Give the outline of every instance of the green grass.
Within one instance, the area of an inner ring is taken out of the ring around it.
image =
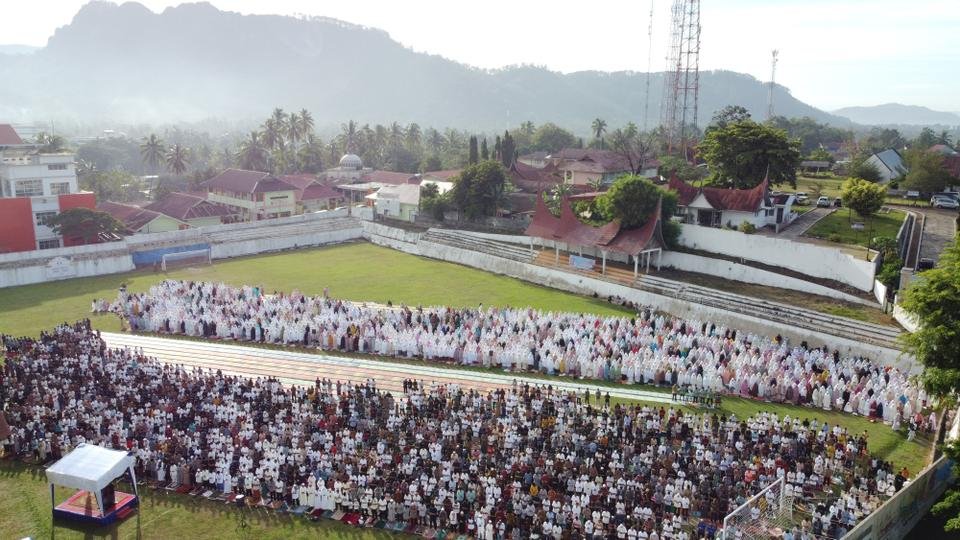
[[[3,289],[0,295],[0,333],[19,335],[36,335],[60,322],[78,320],[89,316],[92,298],[114,299],[119,286],[124,282],[132,291],[143,291],[164,278],[219,281],[234,285],[261,285],[268,291],[298,289],[307,294],[321,294],[325,285],[335,297],[361,301],[404,303],[411,305],[494,306],[530,306],[544,310],[586,312],[604,315],[627,314],[631,312],[600,299],[589,298],[454,264],[422,258],[366,243],[355,243],[344,245],[223,261],[207,266],[177,270],[165,274],[148,271],[75,279]],[[107,331],[119,331],[119,320],[112,316],[93,317],[95,327]]]
[[[828,175],[824,177],[815,177],[798,175],[796,192],[806,192],[811,199],[811,204],[815,204],[817,197],[813,196],[815,191],[814,187],[817,183],[824,185],[820,195],[827,196],[833,198],[840,196],[840,186],[845,178],[832,175]]]
[[[118,540],[135,539],[298,539],[375,540],[412,537],[367,529],[358,529],[328,520],[313,523],[303,518],[273,513],[246,511],[247,528],[241,530],[239,509],[225,504],[161,491],[141,490],[141,509],[121,523],[105,527],[78,526],[62,522],[52,523],[49,491],[42,469],[6,460],[0,463],[0,489],[4,495],[0,499],[0,538],[11,539],[23,537],[69,539],[109,538]],[[73,491],[57,488],[57,503],[64,501]]]
[[[866,246],[870,238],[881,236],[895,238],[905,216],[905,212],[893,210],[887,213],[879,213],[868,219],[860,218],[848,208],[842,208],[817,222],[804,236],[818,238],[844,244]],[[861,231],[854,230],[850,225],[854,222],[864,222],[865,229]]]

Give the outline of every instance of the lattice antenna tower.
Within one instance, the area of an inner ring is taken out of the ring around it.
[[[646,82],[645,99],[643,119],[642,125],[645,132],[649,129],[649,112],[650,92],[652,64],[653,23],[654,9],[654,0],[650,0],[650,6],[648,28],[648,59],[646,71]]]
[[[768,107],[767,116],[768,120],[773,118],[774,114],[774,95],[775,81],[776,67],[778,60],[778,49],[772,50],[771,70],[771,74],[768,98]]]
[[[674,0],[671,8],[672,24],[667,70],[664,86],[664,99],[662,109],[662,122],[667,140],[669,153],[678,150],[686,159],[691,131],[695,132],[698,122],[699,66],[700,40],[700,0]]]

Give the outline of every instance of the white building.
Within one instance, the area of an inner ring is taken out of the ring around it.
[[[881,183],[886,183],[901,177],[907,173],[908,169],[901,156],[895,149],[889,149],[876,153],[870,156],[864,163],[872,165],[880,172],[881,178]]]
[[[21,251],[56,248],[81,243],[78,239],[64,239],[55,234],[46,221],[64,210],[77,207],[95,208],[95,194],[79,190],[73,153],[40,153],[40,145],[24,142],[11,126],[4,124],[0,126],[0,218],[0,252]]]
[[[698,187],[690,185],[675,176],[669,180],[668,188],[678,194],[676,216],[685,223],[711,227],[738,227],[744,222],[752,224],[757,229],[769,226],[778,231],[798,217],[791,209],[796,197],[792,194],[770,194],[769,183],[766,179],[752,189],[727,189],[711,187]]]

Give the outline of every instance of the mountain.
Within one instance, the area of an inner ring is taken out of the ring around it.
[[[383,123],[395,121],[478,130],[501,130],[527,120],[537,123],[551,121],[585,135],[593,118],[603,118],[611,126],[642,122],[647,74],[630,72],[583,72],[564,74],[527,66],[485,71],[434,55],[414,52],[390,38],[386,32],[326,18],[303,18],[223,12],[206,3],[184,4],[158,14],[137,3],[92,2],[82,7],[69,25],[59,28],[44,48],[28,56],[0,55],[0,118],[12,121],[55,119],[85,122],[110,120],[125,123],[191,121],[210,118],[245,119],[263,118],[275,107],[312,110],[318,126],[334,126],[349,119]],[[748,75],[725,71],[701,72],[699,120],[703,126],[717,109],[730,104],[744,105],[758,118],[766,117],[768,86]],[[847,127],[851,122],[808,105],[792,97],[785,87],[775,87],[776,114],[807,117]],[[649,126],[657,125],[664,74],[650,75]]]
[[[24,54],[30,54],[41,48],[40,47],[18,44],[0,44],[0,54],[7,54],[11,55]]]
[[[833,111],[833,114],[847,118],[856,123],[867,125],[932,125],[955,126],[960,125],[960,113],[935,111],[923,106],[914,106],[895,103],[873,106],[847,107]]]

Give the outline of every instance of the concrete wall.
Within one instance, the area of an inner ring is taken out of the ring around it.
[[[721,259],[715,259],[681,252],[665,251],[662,256],[662,266],[687,271],[717,276],[729,280],[794,290],[847,301],[858,304],[875,305],[867,300],[811,282],[792,277]]]
[[[126,272],[134,269],[133,253],[186,245],[210,244],[212,257],[218,259],[303,247],[343,242],[360,238],[363,231],[360,220],[347,218],[347,208],[266,221],[217,225],[213,226],[130,236],[118,242],[18,253],[0,254],[0,288],[73,278]],[[369,215],[369,209],[354,214]]]
[[[679,240],[681,245],[689,248],[736,257],[785,268],[814,277],[830,279],[849,285],[866,292],[872,290],[875,274],[875,266],[873,262],[858,259],[837,249],[812,244],[796,242],[780,238],[745,234],[733,231],[684,224]]]

